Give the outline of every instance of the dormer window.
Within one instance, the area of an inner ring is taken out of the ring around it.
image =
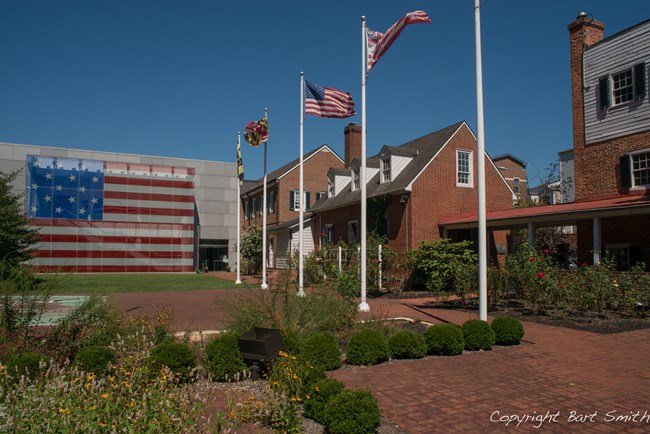
[[[352,178],[352,191],[359,190],[360,188],[360,175],[359,168],[352,168],[351,172]]]
[[[381,179],[382,183],[392,182],[391,181],[391,161],[389,156],[388,158],[382,159],[381,162],[382,168],[381,175]]]

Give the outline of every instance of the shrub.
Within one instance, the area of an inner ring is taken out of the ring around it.
[[[79,351],[75,356],[73,363],[85,372],[89,372],[98,375],[106,374],[109,364],[115,364],[116,360],[115,354],[110,348],[99,346],[89,346],[81,349]]]
[[[207,371],[214,381],[227,381],[235,379],[246,372],[247,368],[241,356],[239,349],[236,335],[232,334],[228,334],[216,337],[205,347],[206,367]]]
[[[461,354],[465,345],[462,330],[457,326],[453,324],[434,324],[427,329],[425,333],[425,339],[428,354],[435,355],[441,355],[448,356]]]
[[[45,371],[44,367],[47,363],[46,357],[40,354],[32,352],[22,352],[10,356],[6,358],[7,371],[9,375],[15,375],[18,380],[22,375],[26,375],[28,378],[33,379],[40,375]]]
[[[325,371],[319,365],[313,365],[308,361],[300,357],[291,355],[281,351],[278,357],[275,361],[268,375],[268,379],[271,384],[271,388],[276,395],[280,394],[290,400],[296,402],[302,402],[313,385],[326,377]]]
[[[339,274],[337,290],[342,297],[353,300],[359,295],[360,291],[360,282],[358,274],[355,272],[344,272]]]
[[[196,358],[190,347],[186,344],[172,341],[165,341],[153,348],[151,355],[151,366],[156,373],[165,367],[169,369],[182,380],[191,380],[193,376],[196,365]]]
[[[393,335],[389,339],[389,344],[391,357],[398,359],[414,359],[421,358],[427,353],[427,345],[423,336],[411,330],[402,330]]]
[[[299,335],[294,330],[288,329],[282,329],[281,332],[281,336],[285,351],[290,354],[296,355],[301,353],[301,349],[302,345]]]
[[[476,256],[470,248],[471,242],[465,241],[454,243],[447,239],[442,239],[434,241],[422,241],[419,248],[408,252],[408,264],[411,271],[412,285],[416,288],[425,288],[430,291],[438,291],[451,288],[453,276],[452,262],[456,260],[466,263],[472,262],[476,260]]]
[[[477,319],[473,319],[465,322],[462,327],[463,336],[465,341],[465,349],[470,351],[485,350],[491,350],[495,343],[496,337],[495,333],[487,322]]]
[[[309,397],[305,400],[304,409],[304,414],[308,417],[320,423],[325,423],[325,411],[326,405],[332,397],[341,393],[344,389],[344,384],[339,380],[332,378],[324,378],[313,385],[309,392]]]
[[[373,434],[380,423],[380,411],[376,399],[370,391],[362,390],[344,390],[344,391],[332,397],[325,406],[324,414],[325,424],[330,434]]]
[[[510,316],[499,316],[493,320],[491,327],[495,334],[496,339],[495,343],[499,345],[518,345],[524,334],[523,326],[519,320]]]
[[[364,328],[353,333],[348,344],[347,349],[346,358],[348,363],[356,365],[376,365],[389,359],[389,348],[388,343],[385,337],[380,331],[368,328]]]
[[[303,342],[301,354],[303,358],[313,364],[321,367],[325,370],[333,370],[339,368],[341,364],[340,355],[340,349],[336,339],[330,332],[322,332],[311,336]]]

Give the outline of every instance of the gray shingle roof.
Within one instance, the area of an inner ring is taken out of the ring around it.
[[[396,147],[386,147],[398,155],[413,155],[412,161],[389,183],[379,184],[379,173],[375,174],[371,179],[367,180],[367,198],[389,194],[394,194],[405,191],[406,187],[410,184],[454,134],[465,122],[461,121],[440,130],[408,142]],[[360,190],[350,191],[349,186],[334,197],[323,199],[312,207],[311,211],[317,212],[349,205],[360,201]],[[366,163],[367,167],[379,167],[379,155],[375,155],[368,158]]]

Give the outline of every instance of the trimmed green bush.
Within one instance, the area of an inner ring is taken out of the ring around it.
[[[29,378],[33,379],[42,374],[45,370],[45,368],[41,368],[41,365],[47,365],[47,358],[43,355],[32,352],[21,352],[7,357],[5,362],[9,375],[16,376],[16,378],[20,378],[20,376],[25,375]]]
[[[473,319],[465,322],[462,327],[463,335],[465,342],[465,349],[470,351],[485,350],[491,350],[496,340],[496,335],[487,322],[477,319]]]
[[[524,335],[524,330],[520,321],[514,317],[508,316],[499,316],[494,319],[491,325],[492,330],[494,330],[496,337],[495,343],[498,345],[518,345],[523,337]]]
[[[101,346],[89,346],[80,349],[74,357],[73,364],[77,366],[84,371],[96,374],[97,375],[104,375],[107,371],[109,364],[116,364],[116,358],[114,352],[109,348]]]
[[[155,374],[165,367],[169,368],[172,372],[182,380],[191,380],[194,369],[196,366],[196,358],[190,347],[183,343],[168,341],[164,341],[152,350],[150,356],[151,366]]]
[[[388,360],[389,356],[389,348],[387,340],[383,334],[379,331],[374,329],[364,328],[353,333],[347,346],[346,357],[347,362],[354,365],[373,365],[381,363]]]
[[[316,366],[319,366],[326,370],[333,370],[339,368],[341,364],[340,355],[340,349],[336,339],[330,332],[323,332],[312,335],[303,342],[301,354],[304,359]]]
[[[309,398],[304,401],[304,414],[308,417],[320,423],[325,424],[325,409],[327,404],[331,398],[343,392],[344,388],[344,384],[339,380],[332,378],[324,378],[314,384],[308,392]]]
[[[302,344],[299,336],[296,332],[290,329],[282,329],[281,332],[281,336],[284,346],[285,352],[291,354],[296,355],[301,353],[301,348]]]
[[[427,351],[427,345],[423,336],[411,330],[403,330],[396,333],[389,338],[389,344],[391,357],[397,359],[416,359],[424,357]]]
[[[241,356],[239,349],[236,335],[232,334],[226,334],[217,337],[208,344],[205,349],[206,365],[206,369],[214,381],[230,381],[236,379],[238,375],[246,372],[247,368]]]
[[[344,391],[332,397],[325,406],[324,415],[326,428],[330,434],[373,434],[380,423],[380,411],[376,399],[370,391],[364,390],[344,390]]]
[[[434,324],[427,329],[424,336],[427,347],[427,353],[431,355],[439,355],[448,356],[461,354],[465,346],[463,332],[460,327],[453,324]]]

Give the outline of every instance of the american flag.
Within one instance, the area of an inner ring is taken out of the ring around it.
[[[425,11],[420,10],[408,13],[394,24],[384,34],[367,28],[367,71],[368,73],[393,43],[403,30],[406,25],[420,23],[431,23],[431,20]]]
[[[324,87],[305,81],[305,113],[327,118],[346,118],[355,115],[355,105],[350,93],[344,93],[332,88]]]
[[[194,206],[194,169],[142,164],[27,155],[25,209],[31,225],[40,230],[40,240],[33,260],[35,268],[40,271],[91,272],[185,272],[194,270],[195,211]]]

